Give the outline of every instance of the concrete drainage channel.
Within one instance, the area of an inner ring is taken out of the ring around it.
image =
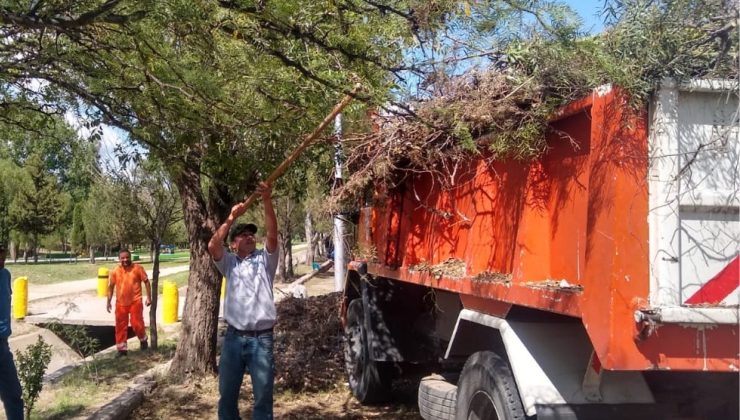
[[[88,419],[111,420],[127,419],[131,413],[143,403],[145,396],[151,392],[156,386],[156,379],[168,374],[171,360],[134,377],[128,388],[88,417]],[[111,357],[116,351],[114,335],[114,327],[108,326],[83,326],[90,337],[98,339],[100,343],[99,347],[104,349],[79,361],[65,365],[44,376],[44,383],[55,384],[62,380],[65,376],[77,368],[85,364],[104,357]],[[70,337],[58,336],[66,344],[70,345]],[[138,340],[134,339],[128,343],[135,345]],[[133,337],[131,329],[128,336]],[[42,329],[49,334],[50,330]],[[39,323],[38,327],[45,327]]]
[[[88,337],[97,340],[98,344],[91,352],[99,353],[103,350],[115,345],[115,326],[63,324],[57,322],[52,324],[46,323],[39,323],[35,326],[51,331],[70,347],[73,348],[80,344],[75,342],[82,334],[75,330],[80,329],[84,332],[84,337]],[[129,326],[128,338],[134,337],[133,331]],[[73,326],[73,330],[68,328]]]

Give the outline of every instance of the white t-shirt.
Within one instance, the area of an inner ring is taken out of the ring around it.
[[[273,283],[278,261],[277,251],[271,254],[263,249],[257,249],[243,259],[224,248],[224,254],[220,261],[214,261],[218,269],[226,278],[224,306],[224,318],[228,324],[239,330],[261,330],[274,327],[276,319],[276,312],[273,293]]]

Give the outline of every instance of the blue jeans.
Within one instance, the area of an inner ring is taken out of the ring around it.
[[[274,370],[273,347],[273,333],[266,333],[257,337],[239,335],[233,331],[227,330],[222,346],[219,365],[219,387],[220,397],[218,407],[218,416],[220,420],[227,420],[240,419],[238,407],[239,392],[242,384],[245,371],[249,372],[251,378],[254,398],[253,420],[262,420],[273,419],[273,384]]]
[[[6,416],[8,420],[24,420],[24,412],[21,388],[12,354],[10,351],[7,338],[0,338],[0,398],[4,406]]]

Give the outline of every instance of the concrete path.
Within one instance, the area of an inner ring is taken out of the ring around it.
[[[91,278],[89,279],[72,281],[49,284],[39,285],[29,284],[28,290],[29,298],[29,304],[34,301],[51,297],[57,297],[67,295],[71,295],[91,291],[95,292],[97,289],[97,278]],[[182,265],[184,266],[169,267],[160,270],[160,278],[170,275],[189,270],[189,265]],[[151,270],[147,270],[147,274],[151,279],[152,275]]]
[[[29,297],[28,314],[25,319],[27,323],[40,324],[58,321],[67,324],[102,326],[114,326],[114,315],[106,310],[106,297],[97,297],[97,278],[92,279],[66,282],[47,285],[29,285]],[[165,276],[189,270],[189,265],[170,267],[160,271],[160,279]],[[188,288],[184,287],[180,290],[178,314],[180,317],[184,304],[184,294]],[[162,322],[162,296],[159,294],[157,309],[158,324]],[[148,307],[145,307],[144,314],[145,324],[149,325]],[[151,276],[151,272],[146,273]]]

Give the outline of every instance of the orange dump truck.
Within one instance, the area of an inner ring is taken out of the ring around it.
[[[415,174],[391,191],[379,191],[361,207],[357,230],[358,255],[349,265],[342,308],[346,337],[345,357],[351,391],[362,403],[379,402],[391,396],[393,378],[436,373],[420,380],[418,399],[421,416],[427,419],[614,418],[738,418],[738,250],[740,246],[740,195],[737,85],[730,81],[704,80],[678,84],[666,79],[643,113],[632,112],[616,89],[606,86],[561,110],[551,121],[547,154],[533,162],[492,162],[473,157],[459,165],[445,190],[427,174]]]

